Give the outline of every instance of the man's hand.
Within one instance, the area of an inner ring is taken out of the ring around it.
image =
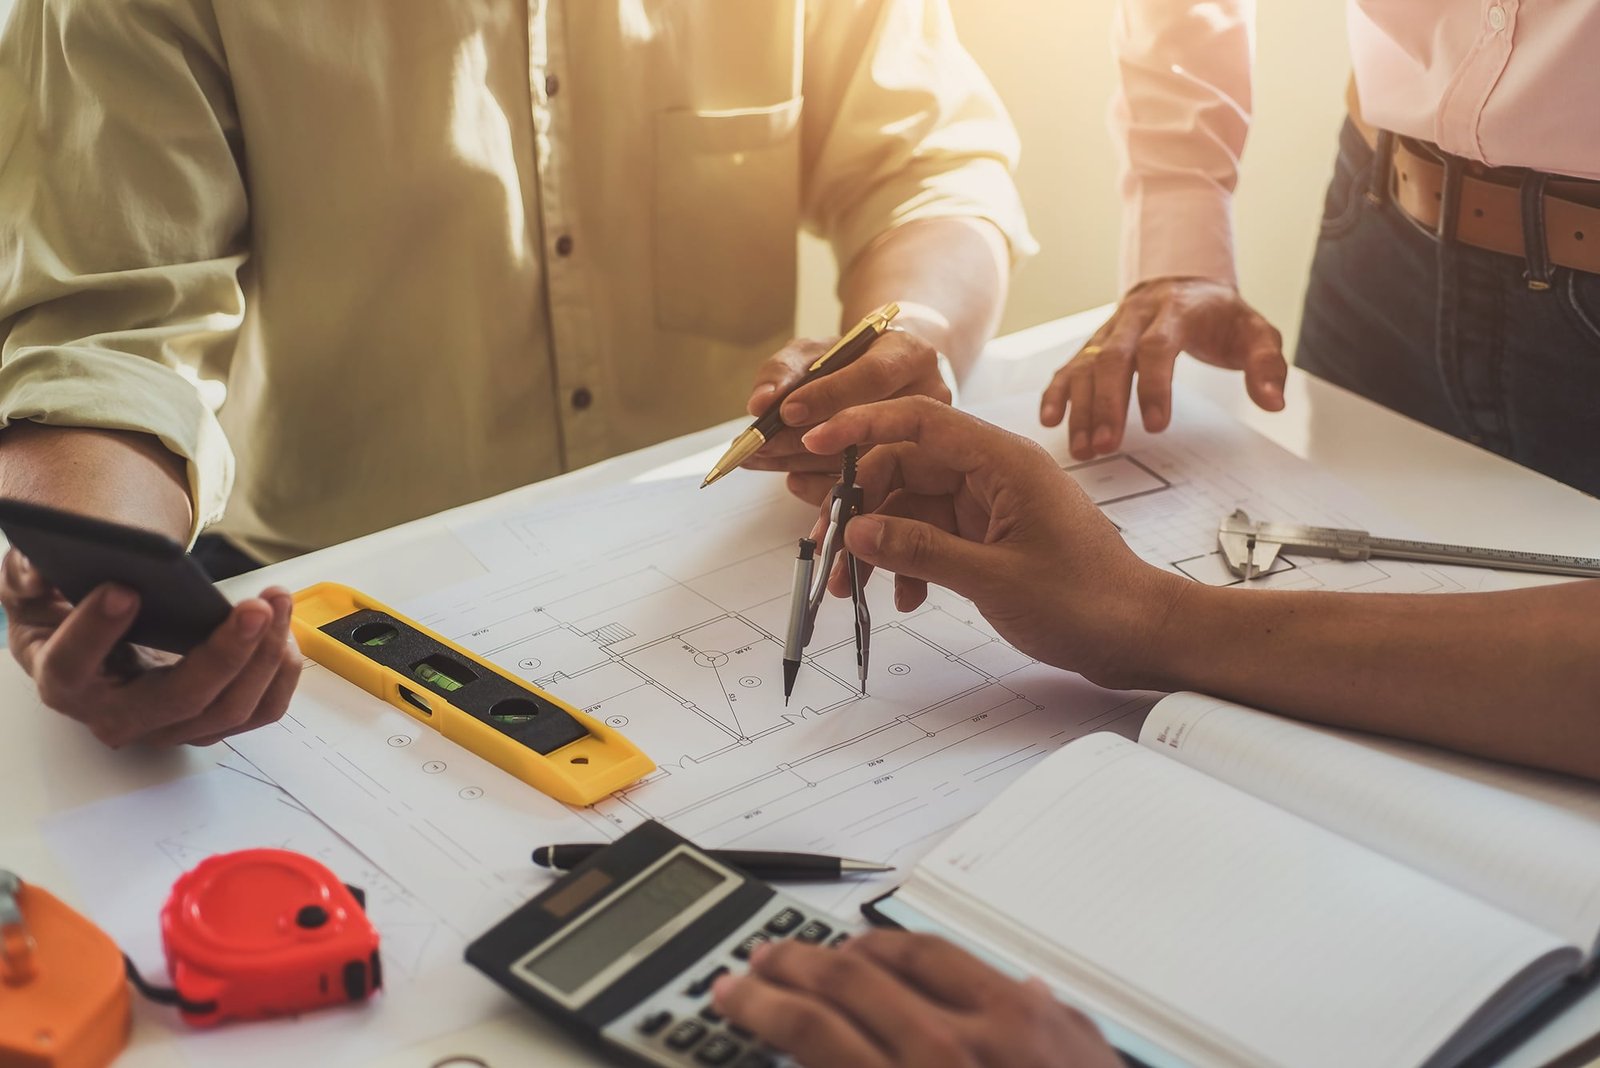
[[[787,397],[779,410],[786,428],[745,464],[750,469],[790,472],[788,483],[791,492],[812,504],[820,504],[836,482],[841,460],[837,455],[818,455],[807,450],[800,442],[802,432],[852,406],[895,397],[923,395],[948,404],[953,396],[940,371],[936,348],[909,331],[891,328],[869,350],[844,368],[813,381]],[[747,408],[752,416],[759,416],[783,390],[799,380],[832,343],[798,338],[766,362],[759,371]]]
[[[109,746],[207,744],[280,718],[299,676],[300,660],[289,633],[290,596],[277,588],[241,604],[207,641],[181,659],[129,646],[122,640],[138,611],[137,595],[131,590],[104,585],[73,607],[14,550],[0,564],[0,604],[9,619],[9,649],[34,680],[45,705],[84,723]],[[134,433],[14,423],[0,432],[0,494],[151,530],[180,541],[188,535],[192,520],[185,464],[153,437]]]
[[[844,546],[862,562],[896,573],[896,606],[906,612],[923,603],[929,581],[966,596],[1007,641],[1038,660],[1081,673],[1104,686],[1137,685],[1131,673],[1188,583],[1144,563],[1129,550],[1116,529],[1049,455],[1034,443],[926,398],[906,398],[851,409],[806,433],[806,447],[830,456],[851,444],[876,446],[857,468],[867,513],[848,522]],[[836,595],[849,592],[843,569],[836,569],[829,586]]]
[[[44,704],[87,725],[100,741],[115,748],[137,743],[162,747],[186,744],[207,745],[276,720],[283,715],[300,673],[301,661],[289,634],[290,594],[277,587],[240,604],[206,642],[181,658],[128,646],[121,641],[139,609],[137,593],[115,585],[100,586],[75,607],[48,585],[17,551],[11,550],[0,566],[0,602],[8,616],[10,649],[18,662],[35,680]]]
[[[1045,426],[1056,426],[1069,411],[1069,449],[1075,458],[1084,460],[1115,451],[1122,441],[1135,374],[1138,378],[1137,396],[1145,429],[1153,433],[1165,429],[1171,418],[1171,390],[1174,364],[1180,350],[1217,367],[1244,371],[1247,393],[1258,406],[1269,411],[1281,411],[1287,368],[1280,333],[1229,285],[1199,278],[1163,278],[1144,283],[1129,291],[1116,310],[1078,354],[1055,374],[1042,396],[1040,418]]]
[[[832,950],[787,941],[757,948],[748,974],[716,981],[714,1003],[725,1016],[810,1068],[1118,1068],[1122,1062],[1087,1018],[1056,1001],[1041,983],[1014,981],[949,943],[928,935],[873,930]]]

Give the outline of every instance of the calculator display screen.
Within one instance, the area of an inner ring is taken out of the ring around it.
[[[726,875],[688,854],[678,854],[648,876],[604,905],[546,949],[523,962],[520,969],[564,993],[572,994],[609,965],[667,923],[726,882]]]

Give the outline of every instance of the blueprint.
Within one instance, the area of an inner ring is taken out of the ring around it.
[[[656,760],[658,771],[594,806],[573,810],[550,801],[383,703],[313,666],[283,723],[231,743],[422,899],[457,908],[485,926],[543,884],[526,853],[542,842],[615,837],[644,818],[658,819],[705,846],[815,850],[909,867],[931,844],[1057,746],[1096,729],[1135,735],[1153,697],[1102,690],[1076,675],[1037,663],[1004,643],[966,600],[938,589],[913,613],[894,610],[890,577],[875,574],[866,587],[874,624],[868,693],[857,690],[851,617],[846,601],[825,602],[791,703],[781,696],[781,655],[796,539],[809,530],[815,511],[786,497],[779,479],[741,472],[702,492],[697,473],[651,479],[460,527],[456,533],[488,569],[487,575],[402,607],[421,622],[619,729]],[[1349,491],[1255,434],[1192,400],[1166,435],[1132,435],[1127,453],[1067,468],[1145,559],[1203,582],[1233,583],[1216,552],[1216,523],[1237,506],[1263,518],[1399,529]],[[1422,565],[1285,559],[1256,585],[1425,592],[1493,587],[1491,572]],[[816,905],[843,912],[894,884],[894,875],[860,883],[799,888]]]
[[[812,850],[892,863],[899,871],[853,883],[791,886],[787,890],[841,916],[896,884],[930,846],[1055,748],[1091,730],[1136,735],[1156,695],[1107,691],[1011,649],[964,599],[936,588],[915,612],[895,611],[890,576],[875,574],[866,587],[874,624],[868,693],[858,692],[849,602],[825,602],[792,702],[782,700],[781,655],[796,542],[817,514],[784,494],[781,479],[740,471],[702,492],[703,461],[677,462],[635,482],[452,528],[488,573],[397,608],[621,730],[658,763],[655,773],[589,808],[558,804],[320,666],[311,663],[282,722],[233,739],[224,768],[57,816],[47,830],[95,917],[155,977],[161,973],[156,914],[175,876],[211,853],[257,846],[288,847],[325,860],[342,878],[364,887],[383,942],[387,991],[369,1005],[282,1024],[252,1024],[247,1057],[228,1032],[188,1034],[168,1010],[153,1009],[192,1062],[349,1064],[516,1007],[460,959],[466,943],[550,883],[528,854],[542,843],[612,839],[646,817],[660,820],[705,846]],[[1132,430],[1125,453],[1082,464],[1056,456],[1144,559],[1204,583],[1234,584],[1216,551],[1217,522],[1240,506],[1257,518],[1417,534],[1315,469],[1194,398],[1179,398],[1172,431],[1156,437]],[[1340,562],[1286,557],[1254,586],[1439,593],[1499,586],[1492,571],[1385,562]],[[1033,399],[983,413],[1013,429],[1033,426]]]
[[[1216,586],[1242,584],[1227,568],[1217,548],[1216,529],[1224,516],[1241,507],[1257,520],[1374,529],[1395,537],[1439,535],[1412,527],[1196,396],[1176,396],[1172,428],[1155,436],[1130,426],[1124,453],[1081,463],[1068,459],[1062,433],[1037,427],[1032,395],[984,407],[978,414],[1041,442],[1118,526],[1131,548],[1149,562]],[[725,545],[769,545],[792,559],[794,542],[816,517],[812,510],[785,497],[780,480],[759,473],[736,472],[704,492],[697,491],[699,468],[674,465],[671,478],[655,473],[627,486],[546,503],[534,511],[456,524],[454,531],[491,573],[552,572],[587,561],[649,560],[679,574],[711,571]],[[1503,588],[1500,578],[1488,570],[1390,561],[1332,561],[1288,556],[1251,584],[1257,588],[1310,588],[1372,592],[1453,592]]]

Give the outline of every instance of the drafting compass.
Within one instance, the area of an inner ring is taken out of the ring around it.
[[[1231,572],[1248,580],[1264,575],[1274,565],[1281,550],[1292,554],[1348,560],[1376,558],[1471,566],[1579,577],[1600,577],[1600,559],[1467,546],[1402,539],[1374,537],[1366,531],[1253,521],[1243,510],[1237,510],[1223,520],[1218,533],[1219,547]]]
[[[790,617],[784,651],[784,688],[786,705],[791,696],[804,650],[812,640],[817,614],[826,595],[829,578],[841,553],[850,579],[852,604],[854,609],[856,654],[860,691],[864,696],[870,649],[871,621],[857,559],[844,548],[844,533],[849,520],[863,511],[863,491],[856,483],[857,449],[851,445],[844,451],[840,480],[831,491],[828,522],[821,546],[819,567],[817,543],[809,538],[801,539],[795,568]]]

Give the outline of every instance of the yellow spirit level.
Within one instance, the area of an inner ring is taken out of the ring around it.
[[[655,764],[625,737],[571,705],[505,671],[351,588],[324,582],[294,595],[293,631],[303,653],[325,667],[435,729],[448,738],[555,799],[579,806],[593,803],[654,771]]]

